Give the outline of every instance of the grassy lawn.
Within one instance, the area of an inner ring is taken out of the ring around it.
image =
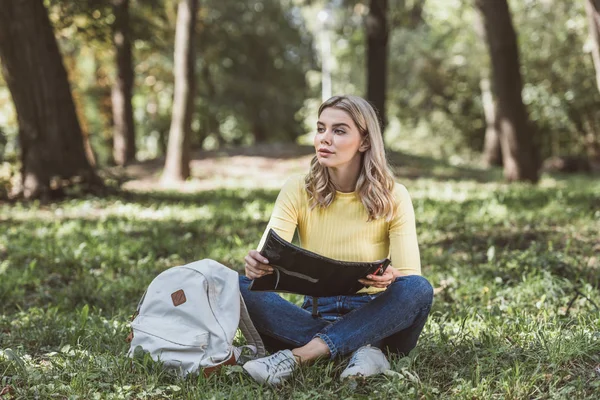
[[[184,194],[172,192],[124,192],[120,197],[75,199],[48,206],[36,204],[0,205],[0,390],[9,385],[12,391],[0,398],[122,399],[222,398],[466,398],[470,399],[597,398],[600,385],[600,182],[589,177],[545,178],[539,186],[507,185],[447,166],[435,166],[444,173],[419,173],[418,166],[399,180],[407,185],[415,205],[424,273],[436,289],[432,313],[416,350],[406,358],[391,358],[393,372],[364,381],[339,382],[344,363],[324,361],[300,371],[296,379],[276,390],[259,386],[235,366],[209,378],[173,379],[148,359],[132,361],[125,357],[129,318],[148,283],[165,268],[209,257],[240,271],[245,252],[255,247],[269,216],[278,190],[246,187],[205,190]]]

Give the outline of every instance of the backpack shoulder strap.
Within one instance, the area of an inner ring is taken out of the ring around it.
[[[240,293],[240,321],[239,326],[241,331],[249,345],[255,346],[257,350],[257,357],[266,357],[266,351],[264,345],[260,336],[253,324],[248,313],[248,311],[242,296]]]

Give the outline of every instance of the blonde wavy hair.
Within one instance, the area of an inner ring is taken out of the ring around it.
[[[382,133],[376,112],[370,104],[364,99],[356,96],[345,95],[343,96],[335,96],[322,103],[318,111],[318,117],[327,108],[334,108],[345,111],[352,119],[368,147],[362,154],[361,168],[355,189],[369,215],[368,221],[383,218],[388,222],[393,219],[395,212],[395,203],[393,195],[394,179],[393,174],[386,159]],[[335,200],[336,190],[332,182],[327,168],[320,164],[316,155],[311,162],[310,170],[305,179],[305,189],[309,196],[309,203],[312,210],[318,206],[326,208]]]

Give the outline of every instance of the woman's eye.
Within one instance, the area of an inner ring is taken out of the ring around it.
[[[318,127],[317,130],[317,132],[322,133],[326,130],[325,129],[320,127]]]
[[[336,129],[334,132],[334,133],[339,134],[344,134],[345,132],[345,131],[340,129]]]

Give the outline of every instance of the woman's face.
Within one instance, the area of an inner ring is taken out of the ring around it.
[[[342,110],[330,107],[323,110],[317,122],[317,132],[314,138],[314,144],[319,163],[324,166],[330,168],[343,168],[360,162],[361,147],[362,137],[358,128],[348,113]]]

